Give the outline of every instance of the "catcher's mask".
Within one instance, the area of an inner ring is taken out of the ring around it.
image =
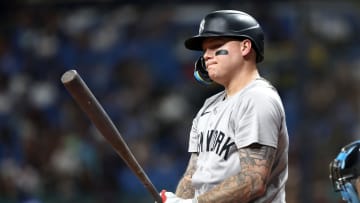
[[[336,192],[340,192],[342,196],[343,200],[344,200],[350,203],[360,203],[355,185],[356,180],[360,174],[360,159],[359,161],[360,155],[360,140],[351,143],[343,147],[340,152],[337,156],[330,164],[330,178],[333,187]]]

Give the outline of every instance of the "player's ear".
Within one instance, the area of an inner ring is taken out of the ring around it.
[[[251,40],[247,39],[245,39],[241,41],[240,50],[243,57],[249,59],[254,58],[255,61],[256,59],[255,60],[256,57],[255,51],[252,47],[252,43]]]
[[[241,41],[241,52],[242,52],[244,56],[248,54],[249,54],[250,50],[251,52],[252,45],[251,41],[248,39],[243,39],[245,40]]]

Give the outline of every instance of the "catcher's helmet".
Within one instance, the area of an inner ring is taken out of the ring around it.
[[[358,192],[354,186],[356,180],[360,174],[360,140],[351,143],[342,148],[340,152],[334,160],[330,164],[330,179],[332,183],[333,187],[336,192],[341,192],[342,198],[346,201],[350,203],[359,203],[360,201],[358,197]]]
[[[258,22],[254,18],[248,14],[244,12],[233,10],[218,10],[220,11],[215,11],[208,14],[203,18],[200,24],[199,30],[199,34],[190,38],[185,41],[185,47],[192,50],[202,50],[202,43],[205,38],[222,36],[225,37],[242,38],[246,38],[250,39],[254,46],[254,48],[257,54],[256,62],[262,62],[264,55],[264,34],[262,29]]]

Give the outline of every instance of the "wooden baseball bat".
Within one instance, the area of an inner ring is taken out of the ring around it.
[[[106,112],[83,80],[76,70],[69,70],[62,75],[61,80],[64,85],[73,98],[77,103],[80,107],[86,114],[101,133],[104,138],[110,143],[117,153],[127,165],[135,174],[152,196],[157,203],[162,203],[162,200],[158,192],[134,156],[124,140],[122,136],[113,123]]]

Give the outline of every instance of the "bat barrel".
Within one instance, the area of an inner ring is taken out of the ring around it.
[[[135,174],[145,187],[150,193],[153,197],[156,202],[161,203],[162,200],[158,192],[142,168],[137,161],[119,132],[106,112],[88,87],[77,72],[76,70],[69,70],[62,75],[61,80],[64,85],[68,91],[80,107],[86,114],[97,128],[106,140],[110,143],[117,153],[127,165]]]

